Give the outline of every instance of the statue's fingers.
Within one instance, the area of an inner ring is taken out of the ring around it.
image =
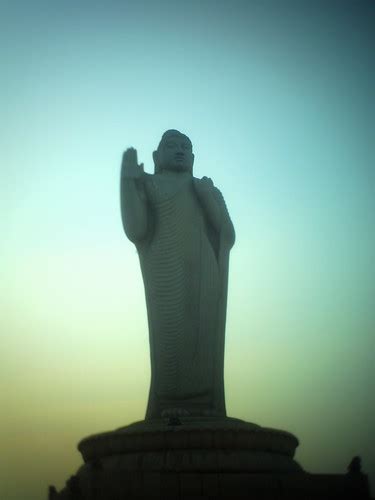
[[[128,148],[124,153],[123,157],[123,161],[128,164],[137,164],[137,153],[136,149],[132,148]]]
[[[128,159],[132,156],[132,152],[133,148],[130,148],[126,149],[123,155],[124,158]]]
[[[131,148],[130,153],[130,157],[133,162],[137,163],[137,152],[135,148]]]
[[[129,149],[125,150],[122,156],[122,164],[124,165],[128,163],[129,161]]]

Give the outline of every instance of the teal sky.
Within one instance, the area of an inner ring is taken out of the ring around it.
[[[144,418],[150,374],[146,312],[142,280],[135,249],[122,232],[119,205],[119,175],[122,150],[133,145],[147,172],[153,172],[152,155],[164,130],[175,127],[191,137],[196,157],[194,176],[209,176],[224,194],[238,238],[231,254],[226,347],[225,382],[228,415],[290,431],[301,439],[296,458],[309,472],[344,473],[353,455],[361,454],[364,469],[375,482],[374,311],[375,283],[374,64],[375,2],[354,0],[140,1],[6,1],[0,3],[1,111],[0,125],[1,291],[1,430],[0,497],[5,500],[45,499],[48,483],[60,487],[82,462],[75,445],[84,436]]]

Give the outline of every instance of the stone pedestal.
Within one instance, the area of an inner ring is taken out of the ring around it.
[[[263,427],[231,418],[217,419],[174,418],[138,422],[115,431],[98,434],[83,439],[78,446],[85,463],[67,483],[66,487],[59,493],[50,487],[49,500],[121,500],[152,497],[182,499],[193,498],[230,498],[237,497],[277,499],[286,498],[368,498],[367,478],[361,474],[351,474],[340,476],[319,476],[305,473],[293,457],[299,441],[291,433]]]

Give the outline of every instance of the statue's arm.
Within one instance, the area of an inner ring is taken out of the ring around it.
[[[212,180],[204,176],[202,179],[195,179],[194,181],[196,192],[206,214],[208,221],[218,234],[220,234],[226,241],[229,247],[232,247],[235,241],[235,235],[234,228],[232,223],[223,197],[221,193],[213,184]]]
[[[124,152],[121,170],[120,191],[120,197],[122,221],[125,233],[130,240],[134,243],[138,243],[146,237],[148,228],[147,213],[147,201],[143,181],[144,175],[143,168],[143,164],[137,165],[137,153],[135,149],[131,148]]]
[[[213,190],[213,195],[219,208],[221,216],[221,228],[220,233],[227,243],[230,248],[234,245],[235,241],[235,232],[233,224],[230,218],[228,210],[225,201],[221,192],[215,187]]]

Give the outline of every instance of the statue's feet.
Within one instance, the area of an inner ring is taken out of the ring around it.
[[[161,416],[164,418],[185,417],[190,416],[190,412],[187,410],[183,408],[167,408],[162,411]]]
[[[217,410],[211,409],[193,408],[189,408],[172,407],[164,409],[161,413],[161,418],[171,418],[198,417],[221,418],[223,417],[222,413],[217,412]]]

